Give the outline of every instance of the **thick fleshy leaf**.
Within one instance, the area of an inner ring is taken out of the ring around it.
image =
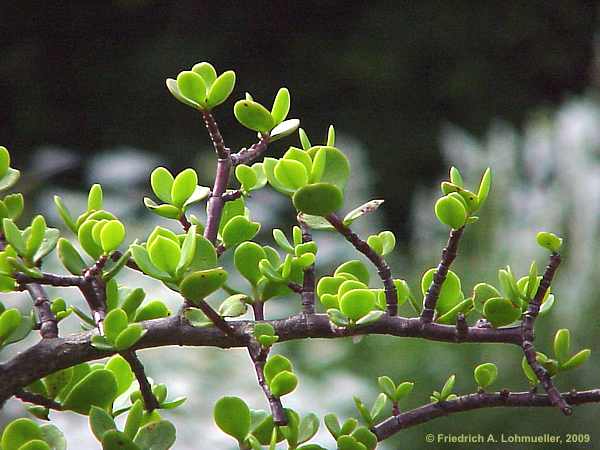
[[[267,257],[265,252],[261,246],[253,242],[244,242],[237,247],[234,254],[234,262],[235,266],[241,275],[245,278],[255,287],[262,275],[259,269],[259,262]]]
[[[104,369],[98,369],[93,371],[86,376],[78,383],[73,388],[66,397],[63,403],[65,409],[74,411],[83,415],[87,415],[92,405],[101,408],[106,409],[111,406],[118,393],[118,387],[116,379],[111,371]]]
[[[134,318],[134,322],[139,322],[143,321],[150,320],[167,317],[171,315],[171,312],[164,302],[160,300],[153,300],[146,304],[137,311]]]
[[[11,335],[11,334],[17,330],[22,320],[22,316],[19,310],[15,308],[4,310],[0,316],[0,344],[4,343]]]
[[[126,231],[124,225],[120,221],[116,220],[112,220],[107,223],[102,229],[100,233],[100,239],[101,245],[105,253],[110,253],[117,249],[121,245],[125,238]]]
[[[474,369],[474,377],[477,384],[480,388],[484,389],[488,387],[493,384],[496,379],[498,374],[498,370],[496,365],[492,363],[485,363],[478,366]]]
[[[218,427],[224,432],[241,442],[246,438],[250,429],[251,421],[250,410],[244,401],[237,397],[223,397],[216,402],[214,409],[214,420]]]
[[[187,232],[182,244],[181,249],[181,253],[178,265],[177,264],[176,273],[181,274],[190,267],[194,259],[196,253],[197,241],[197,227],[194,225],[192,225]]]
[[[102,450],[143,450],[131,441],[124,433],[117,430],[111,430],[106,432],[103,438],[102,445]]]
[[[319,216],[325,216],[341,208],[343,204],[343,195],[340,189],[334,185],[329,183],[322,182],[307,185],[298,190],[293,196],[293,203],[296,209],[302,213]]]
[[[164,204],[158,205],[151,199],[147,197],[144,200],[144,204],[147,209],[156,214],[162,217],[170,219],[179,219],[181,215],[181,209],[175,206],[168,204]]]
[[[15,194],[10,194],[6,196],[3,201],[5,205],[8,215],[8,217],[14,220],[21,216],[24,208],[24,197],[20,192]]]
[[[5,218],[3,221],[3,228],[6,241],[16,250],[18,254],[23,255],[27,254],[27,249],[26,242],[21,231],[17,227],[11,219]]]
[[[226,247],[234,247],[243,242],[251,240],[259,231],[261,226],[260,223],[251,221],[244,216],[236,216],[230,220],[224,228],[222,234],[223,243],[224,243]]]
[[[0,146],[0,178],[4,176],[7,172],[10,166],[10,154],[7,148],[3,146]]]
[[[229,70],[221,74],[212,84],[208,92],[208,107],[213,108],[225,102],[233,91],[237,77],[233,71]]]
[[[198,183],[198,179],[196,171],[194,169],[188,168],[179,173],[175,178],[171,190],[171,203],[180,208],[183,206],[188,199],[194,192]]]
[[[584,349],[579,352],[573,356],[563,364],[560,366],[561,370],[569,370],[574,369],[580,366],[586,362],[591,354],[591,349]]]
[[[515,307],[511,301],[505,298],[491,298],[484,304],[484,314],[488,321],[496,328],[512,324],[514,322],[520,318],[522,313],[521,308]]]
[[[300,119],[288,119],[275,126],[270,133],[270,142],[276,141],[292,134],[297,130],[300,124]]]
[[[179,94],[189,100],[190,100],[198,106],[202,108],[206,107],[206,85],[202,77],[196,73],[191,71],[182,71],[177,78],[177,86]]]
[[[487,199],[491,187],[492,177],[492,173],[490,168],[487,168],[483,175],[478,191],[477,196],[479,207],[482,207]]]
[[[273,378],[279,373],[285,371],[293,372],[293,365],[289,359],[281,355],[272,355],[267,361],[264,367],[264,373],[267,383],[270,383]]]
[[[366,266],[362,261],[356,260],[351,260],[339,266],[335,271],[334,276],[338,276],[345,273],[352,275],[359,281],[363,283],[368,286],[370,277],[369,272]]]
[[[176,430],[171,422],[165,420],[161,420],[156,422],[152,422],[142,427],[136,436],[134,441],[141,449],[156,450],[167,450],[172,447],[176,439]]]
[[[355,321],[367,315],[372,310],[375,305],[375,294],[371,291],[367,289],[356,289],[342,295],[339,301],[340,303],[340,308],[342,313],[351,319]]]
[[[41,440],[43,436],[39,426],[32,420],[25,418],[17,419],[9,423],[4,430],[2,436],[0,443],[3,450],[18,450],[23,445],[32,440]]]
[[[233,217],[240,216],[246,216],[246,211],[245,202],[242,197],[235,200],[226,202],[222,212],[218,234],[222,235],[223,230],[226,225]]]
[[[128,320],[127,315],[122,309],[116,308],[118,309],[114,309],[107,314],[104,320],[104,325],[105,335],[109,342],[113,344],[120,333],[127,328],[128,324]]]
[[[435,214],[442,223],[449,226],[454,229],[458,229],[465,225],[467,217],[467,212],[463,204],[458,200],[449,196],[445,196],[438,200],[435,205]]]
[[[58,242],[58,254],[61,261],[66,269],[71,273],[75,275],[81,275],[86,268],[86,264],[81,257],[79,253],[69,241],[61,237]]]
[[[368,214],[377,210],[384,202],[384,200],[372,200],[364,204],[363,204],[346,214],[343,220],[344,225],[349,225],[362,216]]]
[[[268,133],[276,124],[270,112],[260,104],[251,100],[239,100],[234,106],[234,114],[238,121],[245,127],[258,132],[264,133]]]
[[[67,448],[66,438],[65,438],[63,433],[56,426],[52,424],[45,424],[40,427],[43,437],[43,441],[48,444],[49,448],[52,450],[66,450]]]
[[[146,330],[140,324],[136,323],[137,324],[131,324],[117,336],[115,340],[114,345],[117,351],[122,351],[127,349],[131,347],[137,343],[146,332]]]
[[[151,260],[148,251],[143,246],[139,245],[132,245],[130,248],[134,260],[140,269],[146,274],[154,278],[161,280],[165,280],[169,278],[169,274],[155,266]]]
[[[553,233],[547,232],[539,232],[536,237],[538,245],[547,249],[553,252],[558,252],[562,246],[563,240]]]
[[[106,369],[112,372],[117,382],[118,388],[117,394],[120,395],[127,391],[127,390],[131,385],[135,378],[135,377],[128,362],[120,355],[113,355],[107,362],[105,366]]]
[[[93,230],[96,224],[100,223],[95,220],[88,220],[79,226],[78,233],[78,239],[82,247],[93,259],[97,259],[102,253],[102,249],[100,245],[94,240],[93,235]]]
[[[554,350],[554,354],[556,358],[561,364],[565,362],[569,359],[570,355],[570,333],[568,329],[559,329],[556,333],[554,339],[553,346]]]
[[[159,236],[149,245],[148,252],[151,262],[159,269],[172,275],[176,273],[177,268],[180,258],[181,253],[180,248],[175,242],[162,236]]]
[[[473,289],[473,303],[475,308],[478,312],[483,313],[483,309],[485,302],[491,298],[495,298],[501,296],[499,292],[496,288],[489,284],[485,283],[480,283],[475,285]]]
[[[276,125],[284,121],[289,111],[290,107],[290,96],[288,88],[280,88],[275,98],[271,112],[271,114]]]
[[[278,181],[275,175],[275,168],[279,160],[272,158],[266,157],[263,161],[263,167],[265,175],[269,184],[276,190],[286,195],[290,195],[294,193],[294,191],[288,188]]]
[[[252,190],[257,183],[258,179],[256,173],[251,167],[244,164],[239,164],[235,169],[235,174],[237,179],[240,183],[243,191],[248,192]]]
[[[102,210],[103,206],[103,193],[102,188],[100,184],[95,184],[91,186],[88,196],[87,209],[89,211],[95,211]]]
[[[181,294],[187,299],[193,302],[198,302],[206,297],[221,287],[225,282],[227,278],[227,272],[221,268],[216,268],[207,270],[194,272],[184,278],[180,286]]]
[[[89,413],[89,421],[91,430],[95,437],[101,442],[106,432],[117,429],[115,422],[111,415],[107,413],[104,409],[92,406]]]
[[[316,170],[314,175],[318,175],[313,178],[312,182],[318,181],[333,184],[343,191],[350,175],[350,165],[348,159],[340,150],[335,147],[325,146],[315,146],[308,150],[309,155],[313,158],[313,171]]]
[[[150,180],[152,189],[155,195],[162,201],[166,203],[171,203],[171,192],[174,180],[173,176],[168,169],[162,167],[158,167],[152,171]]]
[[[215,69],[213,65],[207,62],[196,63],[192,68],[191,71],[201,76],[207,88],[211,87],[217,78],[217,74]]]
[[[46,388],[47,396],[53,399],[58,396],[65,387],[70,384],[70,382],[73,376],[73,368],[69,366],[69,368],[57,371],[47,376],[42,380]]]
[[[299,161],[292,159],[281,159],[276,165],[274,169],[275,176],[280,184],[291,190],[296,190],[301,188],[308,183],[308,174],[304,165]]]
[[[275,397],[281,397],[290,393],[294,391],[298,384],[298,379],[296,375],[291,372],[287,371],[282,371],[273,378],[269,384],[270,389],[272,393]]]
[[[223,317],[238,317],[246,313],[248,308],[248,297],[244,294],[236,294],[229,297],[222,302],[218,310],[219,315]]]

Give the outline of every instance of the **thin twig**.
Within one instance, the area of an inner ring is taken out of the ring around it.
[[[48,297],[45,291],[41,285],[37,283],[28,283],[24,285],[31,297],[40,322],[40,335],[45,339],[53,339],[58,337],[58,322],[54,314],[51,310],[51,305]]]
[[[545,270],[535,295],[529,304],[524,316],[522,324],[522,348],[526,359],[531,368],[534,372],[544,388],[551,402],[558,407],[566,415],[572,414],[572,409],[555,386],[548,371],[537,361],[537,356],[535,347],[533,343],[534,339],[534,325],[543,299],[551,284],[557,269],[561,261],[559,253],[553,253],[550,257],[549,262]]]
[[[224,320],[222,316],[217,313],[205,300],[201,300],[198,302],[193,304],[199,308],[213,323],[217,328],[227,335],[231,337],[237,338],[237,336],[234,329]],[[187,301],[191,304],[193,303]]]
[[[457,251],[459,242],[464,230],[464,226],[458,229],[451,229],[448,242],[442,253],[442,258],[434,274],[432,282],[425,296],[423,304],[423,309],[420,316],[423,323],[431,323],[434,317],[436,304],[441,291],[442,285],[445,280],[450,267],[457,255]]]
[[[501,392],[499,393],[477,393],[461,396],[454,400],[437,403],[430,403],[425,405],[389,418],[377,425],[372,430],[380,441],[385,439],[402,430],[434,419],[452,414],[476,409],[496,407],[546,407],[553,406],[553,402],[548,395],[541,395],[530,392],[521,392],[513,393]],[[574,405],[579,405],[587,403],[600,403],[600,389],[586,391],[565,393],[559,394],[563,400],[567,400]]]
[[[389,315],[393,316],[397,315],[398,304],[397,293],[391,274],[391,269],[383,257],[378,254],[369,246],[367,242],[363,240],[347,226],[343,222],[336,214],[330,214],[324,218],[360,252],[366,256],[375,266],[384,285],[386,298],[387,308]]]
[[[42,285],[46,285],[58,287],[75,287],[80,286],[83,281],[83,277],[79,276],[66,276],[47,273],[42,273],[42,278],[35,278],[20,272],[14,274],[14,277],[18,284],[36,283]]]
[[[143,401],[144,401],[144,409],[148,412],[152,412],[160,406],[152,391],[152,388],[148,379],[145,373],[145,368],[134,351],[127,351],[120,354],[129,364],[138,382]]]
[[[20,389],[15,393],[15,397],[25,402],[51,409],[59,411],[62,411],[63,409],[62,405],[55,401],[39,394],[38,394]]]
[[[269,141],[269,135],[262,135],[259,141],[247,149],[243,148],[238,152],[231,155],[231,162],[234,167],[240,164],[250,164],[255,161],[259,158],[264,154],[268,147]]]
[[[315,314],[315,265],[314,263],[304,270],[303,282],[301,294],[303,310],[305,314]],[[298,218],[298,222],[302,231],[302,243],[312,242],[312,237],[310,227],[302,220]]]

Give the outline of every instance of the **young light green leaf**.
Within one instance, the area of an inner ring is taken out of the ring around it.
[[[334,185],[329,183],[322,182],[307,185],[296,191],[293,197],[293,203],[296,209],[303,213],[318,216],[326,216],[341,208],[343,204],[343,195],[340,189]]]
[[[180,291],[183,296],[194,303],[196,303],[202,300],[213,292],[220,288],[225,282],[227,278],[227,272],[220,267],[218,268],[194,272],[186,276],[180,284]]]
[[[261,133],[267,133],[273,129],[276,124],[270,112],[260,104],[251,100],[239,100],[234,106],[234,114],[237,120],[245,127]]]
[[[488,387],[493,384],[496,379],[498,374],[498,370],[496,365],[492,363],[485,363],[477,366],[474,370],[474,377],[477,384],[480,388],[484,389]]]
[[[234,247],[243,242],[251,240],[259,232],[261,225],[257,222],[252,222],[244,216],[236,216],[227,223],[224,228],[222,234],[223,243],[229,248]]]
[[[162,201],[166,203],[171,203],[171,193],[174,180],[173,175],[169,171],[169,170],[163,167],[158,167],[152,171],[150,180],[152,189],[155,195]]]
[[[243,442],[250,430],[251,419],[249,408],[243,400],[237,397],[223,397],[216,402],[213,413],[215,422],[222,431],[238,440],[238,442]]]
[[[208,101],[207,103],[209,108],[213,108],[225,102],[233,91],[236,80],[236,74],[230,70],[221,74],[212,84],[208,92]]]
[[[201,76],[194,72],[190,71],[182,71],[177,78],[177,87],[179,94],[191,102],[196,107],[203,110],[206,106],[206,84]]]
[[[259,269],[259,262],[267,257],[265,252],[261,246],[253,242],[244,242],[237,247],[234,253],[234,263],[240,274],[250,282],[255,287],[262,275]]]
[[[271,111],[271,115],[274,121],[275,125],[277,125],[284,121],[288,114],[290,107],[290,98],[289,89],[285,88],[280,88],[274,100],[273,106]]]
[[[181,172],[175,177],[171,190],[171,203],[175,206],[181,208],[194,192],[198,183],[198,179],[196,171],[194,169],[188,168]]]
[[[554,253],[558,252],[562,246],[563,240],[557,236],[553,233],[547,232],[539,232],[536,237],[538,245],[549,250]]]
[[[463,204],[455,198],[446,195],[438,200],[435,205],[435,214],[442,223],[449,226],[454,229],[459,229],[464,226],[467,216],[467,212]]]
[[[283,371],[275,375],[269,384],[270,389],[273,396],[277,397],[281,397],[290,393],[294,391],[298,384],[298,379],[296,375],[289,371]]]
[[[88,196],[87,209],[89,211],[97,211],[102,210],[103,204],[103,193],[102,188],[100,184],[95,184],[91,186]]]
[[[342,313],[351,319],[355,321],[367,315],[373,308],[375,304],[375,294],[371,291],[367,289],[356,289],[342,295],[340,299],[340,308]]]
[[[556,333],[554,339],[553,345],[554,349],[554,353],[557,359],[561,364],[566,362],[569,358],[570,354],[570,333],[568,329],[559,329]]]

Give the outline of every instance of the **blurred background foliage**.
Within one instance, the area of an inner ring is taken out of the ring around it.
[[[468,183],[477,184],[484,168],[490,164],[495,172],[494,187],[480,223],[468,228],[456,266],[466,295],[477,281],[496,282],[497,269],[508,263],[521,275],[534,257],[540,266],[546,263],[534,240],[536,230],[548,229],[566,237],[565,261],[554,288],[558,303],[551,315],[539,321],[538,345],[549,352],[551,337],[559,326],[571,328],[577,348],[592,347],[591,363],[558,379],[561,388],[596,386],[600,369],[599,347],[597,256],[600,244],[600,102],[596,93],[598,61],[595,57],[596,1],[433,2],[274,2],[266,3],[124,0],[97,2],[2,2],[3,38],[0,42],[0,143],[7,146],[25,175],[18,188],[28,194],[30,212],[44,211],[58,224],[50,196],[58,192],[72,205],[85,201],[84,189],[96,181],[104,184],[108,207],[127,221],[130,237],[146,234],[158,221],[142,208],[141,197],[149,191],[148,174],[159,163],[173,170],[194,165],[205,183],[210,181],[215,159],[199,117],[170,98],[163,80],[201,60],[213,61],[219,71],[231,68],[239,75],[234,98],[247,91],[268,104],[279,86],[286,85],[292,93],[292,117],[300,117],[313,142],[324,139],[328,123],[335,123],[340,147],[350,156],[354,174],[346,204],[347,210],[374,197],[387,199],[380,212],[356,224],[359,232],[395,231],[400,244],[393,260],[394,276],[406,278],[417,295],[421,273],[436,265],[447,233],[434,219],[433,206],[438,184],[450,164],[460,167]],[[457,392],[473,391],[472,368],[480,362],[496,362],[501,372],[496,388],[527,389],[517,349],[500,346],[451,345],[371,336],[360,341],[312,341],[281,344],[277,350],[290,355],[302,373],[300,388],[286,403],[305,412],[353,414],[353,393],[370,402],[376,397],[376,377],[385,374],[396,380],[417,380],[415,391],[404,407],[418,406],[453,373],[457,373]],[[232,443],[211,424],[212,403],[221,395],[243,395],[254,408],[266,407],[244,352],[195,349],[174,352],[167,349],[141,353],[154,379],[169,382],[173,394],[188,394],[190,399],[172,420],[179,425],[177,449],[197,449],[199,432],[207,438],[203,448],[225,448]],[[554,410],[472,412],[409,429],[387,442],[382,448],[426,448],[423,438],[426,432],[594,432],[593,407],[586,407],[567,420]],[[290,224],[294,217],[286,200],[265,189],[248,202],[254,216],[262,220],[264,240],[282,218]],[[319,232],[321,277],[340,261],[355,256],[339,237]],[[228,145],[235,149],[252,143],[254,136],[235,123],[230,102],[216,112]],[[93,445],[83,419],[56,415],[70,437],[71,448],[88,448]],[[267,315],[277,317],[298,310],[296,298],[268,303]],[[120,281],[146,287],[150,298],[170,298],[168,291],[132,275]],[[270,149],[278,156],[298,139],[290,137]],[[4,414],[21,414],[19,404],[12,401]],[[26,297],[16,294],[11,301],[23,305]]]

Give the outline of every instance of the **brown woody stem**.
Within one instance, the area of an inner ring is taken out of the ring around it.
[[[432,282],[424,298],[423,309],[421,313],[421,320],[425,323],[429,323],[433,321],[436,305],[441,291],[442,285],[445,280],[450,267],[457,255],[457,251],[459,242],[464,230],[464,226],[458,229],[452,229],[446,246],[442,252],[442,258],[433,277]]]
[[[129,364],[138,382],[143,401],[144,401],[144,408],[147,412],[151,412],[159,408],[159,404],[152,391],[152,388],[148,379],[145,373],[145,368],[133,350],[121,353],[121,355]]]
[[[343,222],[336,214],[330,214],[324,218],[360,252],[366,256],[375,266],[384,285],[386,298],[387,308],[389,315],[393,316],[397,315],[397,292],[391,274],[391,269],[383,257],[378,254],[369,246],[367,242],[363,240],[347,226]]]

